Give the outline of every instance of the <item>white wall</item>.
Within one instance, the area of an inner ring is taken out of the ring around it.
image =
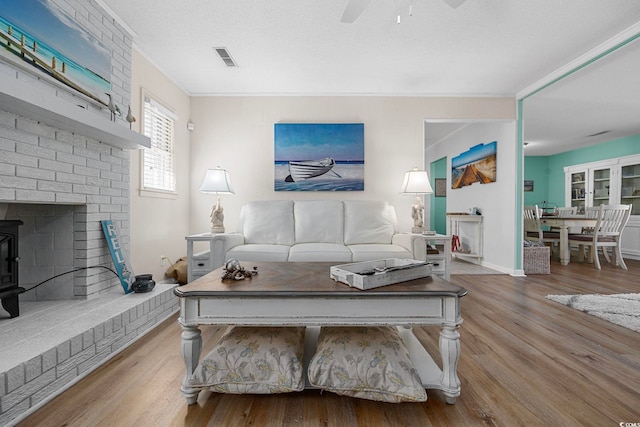
[[[395,206],[398,214],[400,231],[407,231],[412,227],[411,210],[412,198],[398,195],[404,172],[414,167],[424,167],[424,144],[423,127],[424,119],[502,119],[513,120],[515,116],[515,102],[513,98],[415,97],[313,97],[307,96],[275,97],[265,96],[239,97],[192,97],[191,102],[191,116],[195,126],[191,141],[191,188],[190,233],[204,232],[210,229],[209,213],[216,196],[198,193],[198,188],[207,168],[219,166],[229,171],[236,195],[222,196],[227,231],[235,231],[241,204],[254,200],[287,199],[372,199],[386,200]],[[365,131],[365,190],[361,192],[274,192],[273,185],[274,151],[273,125],[279,122],[363,122]]]
[[[190,116],[190,97],[165,76],[138,51],[133,48],[132,63],[132,91],[131,100],[132,110],[137,120],[133,125],[134,130],[141,132],[142,118],[142,89],[146,90],[155,99],[161,102],[176,113],[178,118],[175,128],[175,165],[177,177],[177,195],[173,197],[153,197],[153,195],[140,195],[140,158],[141,152],[137,150],[131,151],[130,189],[131,193],[131,249],[130,257],[133,270],[136,274],[151,273],[156,281],[164,279],[164,273],[169,265],[161,265],[160,258],[163,254],[174,262],[180,257],[186,255],[186,246],[185,237],[188,233],[190,175],[189,174],[190,148],[190,134],[186,127]]]
[[[447,156],[447,170],[451,171],[451,159],[475,145],[497,140],[497,161],[496,182],[488,184],[477,183],[457,189],[451,189],[450,172],[447,177],[447,212],[466,212],[473,207],[477,207],[483,215],[483,231],[484,235],[483,260],[482,264],[511,274],[515,274],[516,186],[516,122],[470,123],[426,151],[426,159],[438,159]],[[428,124],[425,131],[428,132]]]

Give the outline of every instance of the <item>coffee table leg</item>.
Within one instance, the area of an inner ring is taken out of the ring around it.
[[[183,331],[181,335],[182,341],[182,353],[185,363],[185,375],[182,382],[181,391],[186,400],[189,405],[195,404],[199,393],[200,389],[190,387],[189,383],[189,379],[194,371],[198,364],[202,345],[201,330],[196,326],[189,326],[181,325]]]
[[[446,402],[453,405],[460,394],[460,382],[457,373],[457,368],[460,352],[460,336],[458,331],[459,325],[452,326],[446,325],[441,328],[439,343],[442,361],[442,375],[441,380]]]

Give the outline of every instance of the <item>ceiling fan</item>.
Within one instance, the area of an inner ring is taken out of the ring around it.
[[[352,23],[361,15],[371,2],[373,0],[349,0],[349,1],[343,13],[341,20],[342,23]],[[467,0],[442,0],[447,4],[454,9],[458,7],[463,4]]]

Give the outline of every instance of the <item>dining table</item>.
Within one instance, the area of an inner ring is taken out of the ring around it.
[[[561,217],[557,216],[543,216],[541,219],[541,225],[558,228],[560,233],[559,252],[560,263],[563,265],[568,265],[570,261],[570,248],[568,236],[569,236],[569,229],[575,227],[583,229],[595,227],[598,219],[581,215],[576,215],[572,216]]]

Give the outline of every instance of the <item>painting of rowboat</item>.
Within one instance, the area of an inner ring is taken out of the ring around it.
[[[96,103],[106,106],[106,94],[111,90],[111,54],[108,48],[98,39],[81,27],[73,17],[49,0],[22,0],[18,1],[0,0],[0,44],[3,48],[0,60],[12,62],[36,74],[45,73],[67,86],[84,95]]]
[[[452,189],[457,189],[478,182],[482,184],[491,183],[496,181],[496,162],[497,140],[486,144],[479,144],[470,148],[469,150],[452,159],[452,168],[451,185]]]
[[[275,191],[364,191],[364,125],[360,123],[318,124],[297,123],[279,123],[274,126],[275,163],[274,186]]]

